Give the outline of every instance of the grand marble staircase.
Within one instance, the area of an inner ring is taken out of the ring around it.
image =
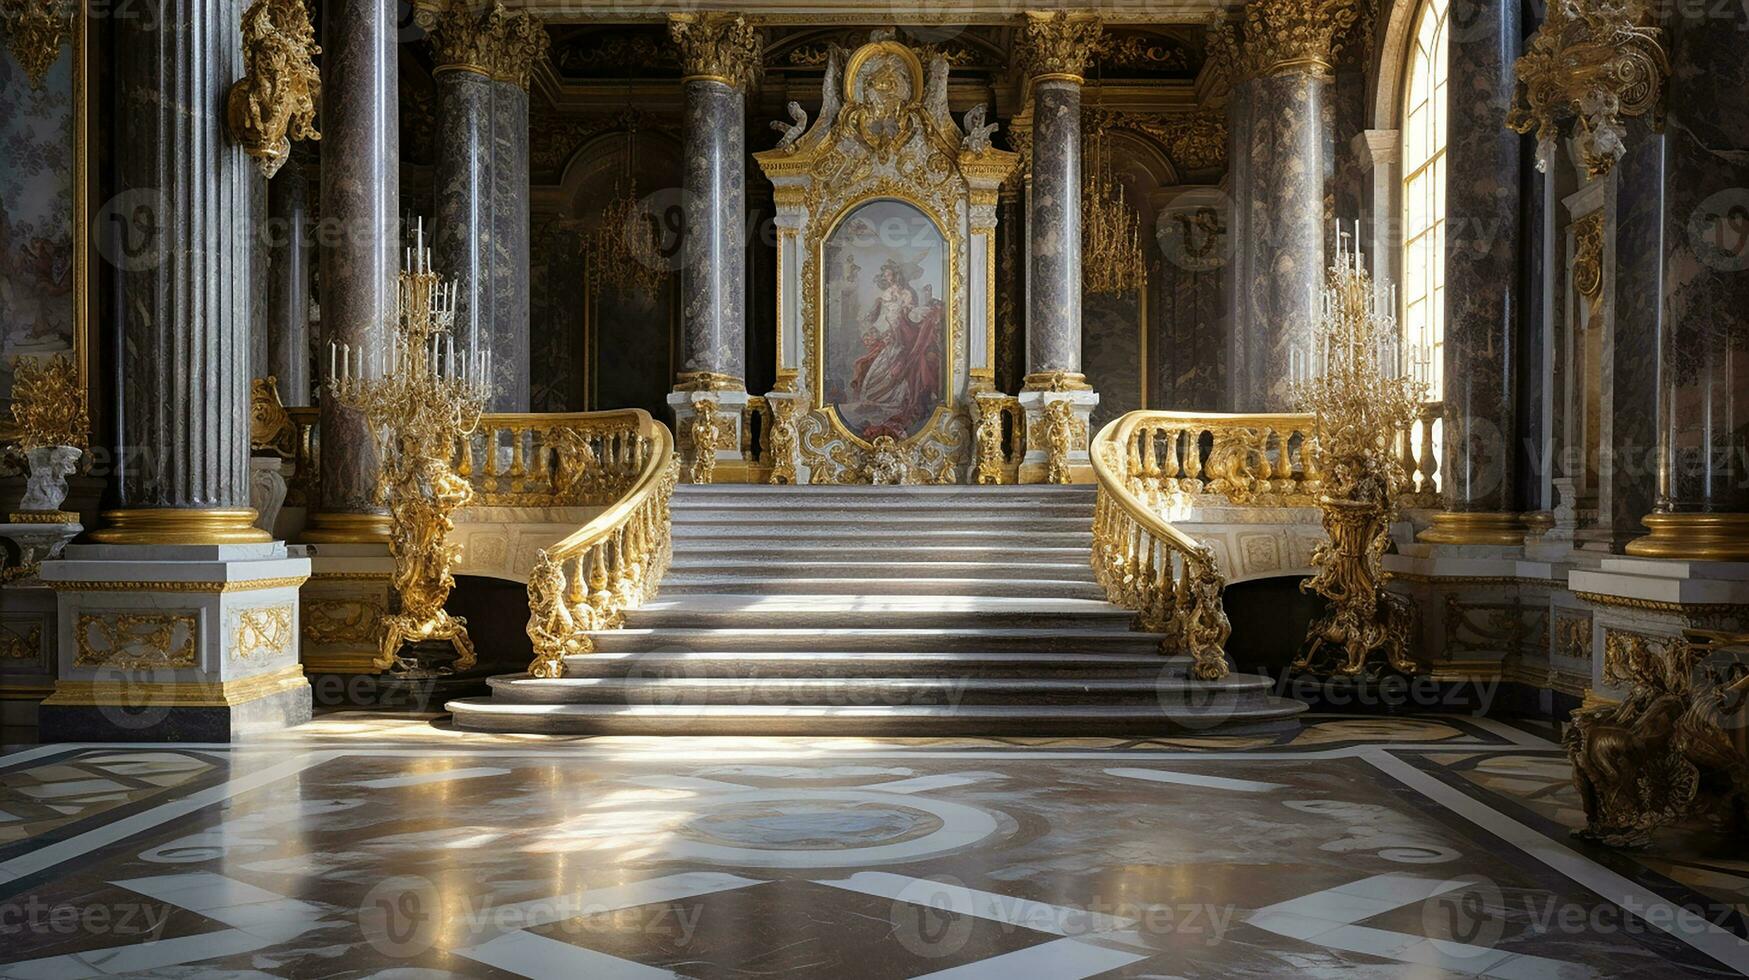
[[[1237,673],[1215,682],[1189,679],[1186,659],[1159,655],[1160,635],[1132,631],[1133,613],[1108,603],[1089,569],[1093,487],[798,487],[682,485],[673,497],[673,563],[655,599],[626,614],[625,628],[594,634],[595,652],[568,658],[563,678],[494,677],[491,696],[449,703],[457,727],[489,731],[622,734],[1011,735],[1130,734],[1291,728],[1304,704],[1271,696],[1265,678]]]

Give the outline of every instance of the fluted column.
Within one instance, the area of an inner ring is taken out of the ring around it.
[[[680,50],[684,85],[683,184],[687,225],[680,279],[682,313],[680,370],[669,403],[674,410],[682,447],[690,461],[700,449],[689,439],[693,406],[706,399],[716,404],[723,431],[715,451],[718,460],[732,468],[740,463],[740,416],[747,397],[745,386],[745,94],[759,71],[762,43],[758,29],[738,14],[675,14],[669,20],[671,38]]]
[[[1092,479],[1087,447],[1091,415],[1099,400],[1082,372],[1081,92],[1084,72],[1103,29],[1098,17],[1086,11],[1026,12],[1021,48],[1029,79],[1030,150],[1026,173],[1027,180],[1026,369],[1019,401],[1026,415],[1027,451],[1018,470],[1020,482],[1084,482]],[[1051,446],[1069,446],[1066,458],[1052,458]],[[1068,406],[1052,411],[1056,402]]]
[[[1522,138],[1505,125],[1516,86],[1514,66],[1521,39],[1520,7],[1515,3],[1475,4],[1464,29],[1452,33],[1448,55],[1444,365],[1444,457],[1440,480],[1445,506],[1421,539],[1439,543],[1516,545],[1523,542],[1524,527],[1516,505],[1515,376],[1520,324],[1520,194]]]
[[[438,132],[435,164],[434,261],[439,271],[457,281],[457,333],[494,350],[494,391],[489,408],[494,411],[526,411],[529,406],[529,345],[528,84],[532,67],[545,53],[548,41],[543,25],[529,13],[511,13],[499,2],[482,11],[467,3],[455,3],[436,16],[430,36],[433,48]]]
[[[385,324],[394,314],[394,280],[399,264],[399,141],[397,99],[397,6],[395,0],[335,0],[324,7],[321,167],[321,318],[323,351],[331,341],[366,349],[378,343]],[[386,541],[389,518],[373,497],[378,463],[370,434],[359,413],[322,396],[319,506],[304,537],[313,542]]]
[[[269,183],[270,250],[266,326],[269,373],[277,379],[280,398],[286,406],[306,406],[310,400],[311,353],[308,339],[310,272],[308,181],[298,160],[288,160]]]
[[[1656,350],[1658,386],[1656,420],[1657,495],[1654,512],[1643,519],[1652,533],[1627,545],[1627,553],[1650,557],[1749,561],[1749,386],[1749,252],[1741,230],[1749,202],[1749,112],[1749,69],[1742,57],[1742,39],[1749,30],[1749,11],[1719,8],[1703,12],[1683,10],[1665,20],[1671,65],[1661,152],[1662,193],[1650,198],[1663,208],[1652,220],[1663,227],[1656,241],[1662,265],[1661,275],[1641,304],[1633,337],[1620,338],[1627,325],[1618,320],[1618,341]],[[1645,223],[1651,212],[1617,219]]]
[[[115,21],[119,132],[115,144],[118,199],[136,198],[152,210],[152,260],[123,263],[119,269],[118,410],[122,451],[118,455],[120,509],[104,514],[106,526],[91,535],[103,544],[265,542],[269,535],[251,526],[249,463],[251,184],[258,177],[243,150],[225,131],[223,109],[227,88],[241,73],[240,0],[167,0],[152,18],[120,18]]]
[[[1309,344],[1313,290],[1323,281],[1325,244],[1331,229],[1325,210],[1326,182],[1331,177],[1333,157],[1332,67],[1338,35],[1354,22],[1357,6],[1354,0],[1255,0],[1245,7],[1242,24],[1223,25],[1210,34],[1211,55],[1224,61],[1233,89],[1228,101],[1235,254],[1228,286],[1229,410],[1244,412],[1293,411],[1289,390],[1291,351]]]

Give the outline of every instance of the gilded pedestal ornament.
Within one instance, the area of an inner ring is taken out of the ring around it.
[[[398,276],[397,317],[385,330],[385,344],[369,350],[331,345],[328,387],[332,396],[365,415],[382,461],[376,493],[391,515],[390,552],[396,566],[392,580],[401,611],[384,619],[379,663],[409,668],[416,664],[400,655],[401,644],[449,640],[459,656],[449,669],[463,671],[475,663],[475,652],[464,621],[442,608],[454,583],[450,569],[460,549],[446,539],[455,526],[451,515],[474,496],[469,481],[451,467],[458,441],[474,433],[491,390],[492,351],[457,349],[452,331],[455,315],[455,284],[432,272],[421,226],[406,266]]]
[[[1632,633],[1610,631],[1606,636],[1605,662],[1614,682],[1628,686],[1627,696],[1619,703],[1594,705],[1576,710],[1563,740],[1588,824],[1574,836],[1616,847],[1644,847],[1658,828],[1693,815],[1708,814],[1725,822],[1732,840],[1739,840],[1749,825],[1749,762],[1740,743],[1749,675],[1741,662],[1709,663],[1712,653],[1749,648],[1749,635],[1687,629],[1683,637],[1662,641]]]
[[[1574,119],[1577,148],[1591,178],[1607,175],[1625,152],[1623,118],[1658,112],[1670,67],[1657,17],[1658,6],[1646,0],[1563,0],[1549,5],[1548,15],[1515,65],[1519,88],[1506,124],[1521,134],[1536,129],[1538,171],[1547,171],[1555,157],[1562,121]]]
[[[1354,677],[1367,672],[1372,654],[1380,651],[1388,668],[1408,674],[1419,669],[1406,652],[1414,624],[1414,608],[1406,598],[1385,590],[1381,564],[1398,511],[1398,497],[1404,478],[1396,445],[1398,432],[1414,422],[1426,390],[1427,353],[1401,345],[1393,314],[1394,295],[1374,286],[1357,250],[1344,247],[1349,236],[1338,232],[1336,260],[1328,272],[1309,349],[1295,350],[1293,395],[1313,416],[1317,436],[1313,458],[1323,480],[1318,500],[1329,542],[1318,546],[1311,557],[1317,573],[1300,586],[1327,599],[1330,610],[1311,624],[1304,648],[1291,666],[1297,670]]]
[[[232,136],[255,158],[263,178],[272,178],[289,156],[291,140],[321,138],[314,124],[322,83],[313,57],[321,53],[303,0],[254,0],[244,14],[242,25],[244,76],[230,88],[227,100],[227,122]]]
[[[29,474],[26,492],[20,506],[23,511],[38,514],[58,514],[67,493],[67,478],[72,474],[88,440],[89,426],[85,392],[80,383],[78,368],[64,354],[47,357],[20,356],[13,361],[12,416],[11,439],[28,460]],[[77,521],[76,516],[65,514],[67,521]]]

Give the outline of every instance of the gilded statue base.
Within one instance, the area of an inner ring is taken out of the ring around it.
[[[382,620],[383,633],[378,662],[392,664],[399,671],[424,670],[424,666],[401,654],[402,646],[431,642],[447,642],[456,650],[457,660],[446,669],[459,672],[473,666],[477,660],[476,652],[466,626],[465,618],[450,615],[446,610],[439,609],[435,615],[427,618],[399,615],[390,615]]]

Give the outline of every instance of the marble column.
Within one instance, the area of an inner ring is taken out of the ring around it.
[[[336,0],[324,7],[321,167],[321,223],[318,229],[321,263],[321,352],[332,342],[368,348],[380,342],[383,326],[395,313],[395,281],[400,259],[397,81],[398,31],[396,0]],[[372,438],[360,415],[325,395],[321,399],[319,504],[304,539],[324,543],[386,542],[389,518],[373,497],[378,464]]]
[[[116,87],[115,200],[134,251],[107,255],[116,265],[116,413],[119,421],[118,492],[122,508],[104,513],[104,526],[41,566],[41,579],[52,584],[58,622],[56,690],[39,706],[39,729],[44,740],[216,741],[299,723],[310,718],[310,689],[298,664],[296,595],[310,564],[252,525],[249,470],[251,301],[264,283],[250,275],[256,252],[251,196],[261,177],[224,122],[225,93],[242,72],[241,0],[162,0],[149,17],[115,18],[113,81]]]
[[[1749,396],[1749,244],[1742,230],[1749,221],[1749,67],[1742,58],[1742,39],[1749,30],[1749,11],[1719,8],[1705,12],[1680,10],[1665,20],[1672,72],[1667,84],[1661,158],[1662,182],[1659,247],[1662,265],[1661,287],[1644,301],[1656,311],[1644,319],[1656,332],[1641,331],[1632,342],[1655,348],[1657,360],[1656,458],[1657,492],[1654,511],[1643,520],[1652,533],[1627,545],[1628,554],[1650,557],[1749,561]]]
[[[255,240],[251,228],[253,184],[259,179],[244,150],[225,132],[224,92],[241,73],[240,0],[171,0],[156,18],[118,21],[115,70],[119,101],[115,147],[118,201],[135,198],[152,210],[153,260],[122,263],[119,269],[118,411],[120,426],[118,508],[91,539],[109,544],[265,542],[269,536],[251,525],[249,462],[252,270]]]
[[[495,365],[490,411],[519,412],[529,409],[529,274],[528,83],[534,64],[546,54],[548,38],[543,25],[529,13],[511,13],[499,3],[482,10],[457,2],[437,16],[431,30],[438,132],[435,163],[434,261],[438,270],[458,283],[457,335],[493,349]]]
[[[1046,481],[1051,470],[1044,435],[1050,424],[1048,410],[1052,402],[1067,402],[1075,422],[1067,469],[1058,475],[1080,483],[1092,479],[1087,445],[1092,413],[1099,400],[1082,373],[1081,92],[1084,72],[1103,28],[1093,13],[1062,11],[1050,13],[1029,11],[1026,15],[1023,40],[1030,77],[1031,119],[1030,189],[1027,225],[1029,243],[1026,282],[1027,324],[1027,370],[1020,399],[1027,418],[1028,446],[1018,474],[1022,483]]]
[[[1228,409],[1237,412],[1278,412],[1296,409],[1289,394],[1291,352],[1310,346],[1313,290],[1323,282],[1325,248],[1332,229],[1325,198],[1333,191],[1335,114],[1332,69],[1335,34],[1353,21],[1355,4],[1346,0],[1255,0],[1245,8],[1245,32],[1230,24],[1211,33],[1211,56],[1223,59],[1233,80],[1228,123],[1235,252],[1228,288]]]
[[[1522,138],[1505,125],[1516,87],[1514,68],[1522,34],[1518,3],[1475,4],[1464,28],[1450,38],[1447,107],[1445,309],[1443,382],[1444,418],[1441,487],[1445,507],[1420,538],[1434,543],[1518,545],[1526,532],[1517,504],[1516,375],[1522,311],[1520,232]]]
[[[288,406],[304,406],[310,404],[311,354],[308,336],[311,259],[308,196],[308,181],[298,160],[288,160],[269,183],[270,250],[266,326],[269,373],[276,378],[282,403]]]
[[[678,14],[670,16],[670,34],[680,52],[684,75],[683,190],[687,225],[680,279],[682,310],[680,371],[668,400],[676,415],[677,436],[689,466],[699,450],[690,439],[690,422],[698,402],[714,402],[723,432],[714,450],[718,461],[715,480],[733,480],[741,461],[741,415],[747,399],[745,380],[745,279],[746,275],[745,96],[759,69],[762,43],[758,29],[738,14]]]

